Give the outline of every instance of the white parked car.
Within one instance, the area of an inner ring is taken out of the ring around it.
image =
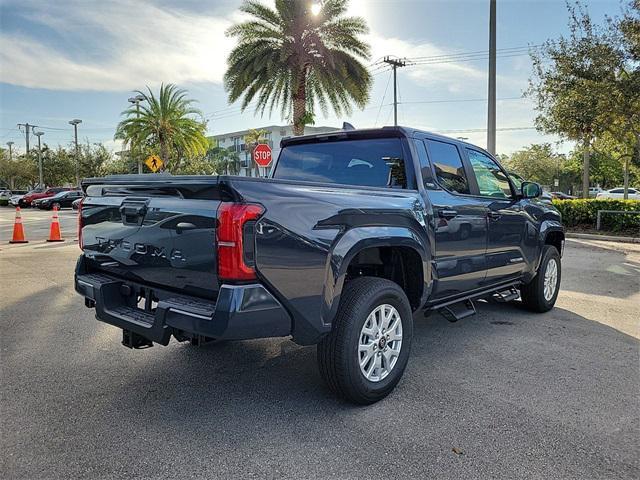
[[[0,190],[0,200],[6,199],[8,201],[12,195],[12,192],[9,190]]]
[[[596,197],[599,193],[603,192],[603,189],[599,187],[590,187],[588,196],[591,197]]]
[[[598,193],[596,197],[598,199],[624,199],[624,188],[618,187],[620,188],[616,188]],[[634,188],[628,188],[628,199],[636,200],[640,200],[640,191]]]
[[[9,200],[9,204],[15,207],[19,206],[19,201],[25,196],[22,194],[20,195],[13,195]]]

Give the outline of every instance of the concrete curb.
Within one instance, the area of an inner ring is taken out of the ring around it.
[[[594,240],[627,243],[640,243],[640,237],[635,237],[613,236],[607,235],[587,234],[566,232],[564,236],[568,239],[572,238],[577,239]]]

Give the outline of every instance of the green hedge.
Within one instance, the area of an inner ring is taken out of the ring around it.
[[[0,199],[0,206],[8,206],[8,199]]]
[[[553,200],[553,205],[559,210],[562,215],[563,222],[566,227],[596,228],[597,210],[640,211],[640,201],[636,200],[620,200],[576,199],[574,200]],[[615,232],[618,231],[635,230],[640,229],[640,214],[603,214],[602,217],[601,229]]]

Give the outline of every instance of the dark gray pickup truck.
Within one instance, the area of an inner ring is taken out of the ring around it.
[[[541,313],[552,308],[558,295],[564,235],[559,212],[537,200],[541,190],[537,184],[524,182],[518,191],[496,159],[477,146],[413,129],[389,127],[367,130],[354,130],[285,139],[271,179],[223,176],[126,175],[83,180],[86,196],[80,211],[80,242],[83,252],[77,263],[74,286],[98,319],[123,329],[123,344],[134,349],[169,343],[171,337],[196,344],[212,341],[288,336],[301,345],[316,344],[320,373],[332,391],[353,402],[367,404],[385,397],[400,380],[409,358],[415,313],[436,310],[454,321],[476,312],[473,300],[491,297],[503,302],[521,297],[524,307]]]

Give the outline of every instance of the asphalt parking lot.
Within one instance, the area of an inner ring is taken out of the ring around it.
[[[479,303],[479,315],[453,324],[436,314],[417,318],[412,355],[403,380],[392,395],[371,407],[355,407],[335,399],[322,384],[315,362],[315,347],[299,347],[286,339],[234,342],[197,348],[173,341],[169,346],[133,351],[120,346],[121,330],[98,322],[73,290],[73,268],[79,252],[75,239],[75,216],[63,212],[63,244],[45,244],[50,212],[23,211],[29,245],[7,245],[14,211],[0,208],[1,328],[1,477],[9,479],[62,478],[372,478],[634,478],[640,477],[640,245],[568,240],[563,263],[563,285],[556,309],[544,314],[530,314],[516,304],[502,305]]]

